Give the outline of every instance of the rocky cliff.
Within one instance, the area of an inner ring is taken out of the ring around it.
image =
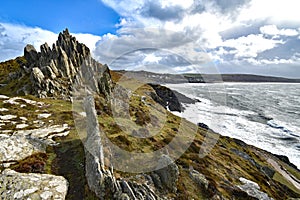
[[[30,44],[24,48],[24,57],[27,62],[22,64],[21,69],[9,75],[7,82],[11,84],[12,80],[18,79],[23,82],[21,87],[15,92],[18,95],[31,94],[41,98],[50,97],[56,97],[68,99],[72,90],[73,84],[77,85],[86,81],[91,82],[97,92],[105,94],[111,89],[111,84],[110,73],[108,67],[97,62],[91,57],[90,50],[83,44],[78,42],[75,37],[70,35],[68,29],[59,34],[58,39],[55,44],[52,45],[52,48],[46,43],[40,46],[40,53]],[[13,87],[13,86],[8,84],[8,86]]]
[[[285,199],[300,198],[299,171],[283,157],[279,157],[235,139],[221,136],[203,124],[198,126],[172,114],[169,110],[181,111],[178,99],[187,103],[196,102],[157,84],[145,84],[145,79],[141,80],[131,76],[123,77],[124,73],[111,72],[107,66],[96,62],[87,47],[79,42],[66,30],[59,34],[58,40],[51,48],[46,44],[42,45],[39,53],[32,45],[27,45],[24,50],[24,56],[4,63],[0,63],[0,93],[8,96],[0,95],[0,199],[7,199],[129,199],[200,199]],[[156,160],[147,163],[135,162],[134,157],[123,157],[107,146],[108,140],[117,147],[131,153],[151,154],[153,152],[160,152]],[[153,166],[153,170],[136,173],[119,170],[117,166],[125,164],[134,167]],[[83,137],[76,133],[75,118],[84,125],[86,133]],[[77,100],[82,103],[80,112],[71,108]],[[174,154],[187,144],[189,144],[179,157],[174,158]],[[202,158],[199,153],[208,149],[208,154]],[[210,150],[211,138],[218,139]],[[24,97],[14,97],[17,95],[24,95]],[[79,92],[86,88],[85,93]],[[77,99],[73,95],[79,94]],[[118,106],[113,106],[116,101]]]

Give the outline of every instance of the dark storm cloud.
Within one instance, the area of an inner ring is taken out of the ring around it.
[[[181,56],[176,54],[169,51],[158,49],[150,48],[146,48],[144,49],[140,49],[124,54],[121,56],[117,58],[111,63],[110,62],[110,67],[113,69],[124,69],[124,66],[126,66],[125,69],[130,70],[142,69],[145,70],[147,69],[153,71],[154,71],[155,68],[157,73],[158,72],[170,70],[175,67],[183,67],[191,65],[187,60]],[[158,61],[145,60],[150,54],[153,57],[160,58],[156,60]]]
[[[239,8],[246,6],[249,4],[249,0],[213,0],[209,1],[201,0],[195,0],[192,7],[191,12],[191,14],[200,13],[207,11],[209,12],[212,11],[217,11],[223,14],[235,16],[237,13]]]
[[[236,9],[246,5],[249,1],[250,0],[215,0],[216,5],[219,7],[222,13],[228,13],[236,11]]]
[[[233,27],[222,32],[220,32],[221,37],[222,35],[223,40],[236,39],[240,37],[245,36],[252,34],[258,34],[260,33],[260,29],[265,23],[264,21],[260,21],[253,23],[253,22],[249,25],[242,25]]]
[[[182,7],[178,6],[171,6],[163,7],[156,1],[151,1],[146,3],[141,11],[141,15],[145,17],[150,17],[158,19],[162,21],[174,20],[178,20],[182,18],[184,11]]]

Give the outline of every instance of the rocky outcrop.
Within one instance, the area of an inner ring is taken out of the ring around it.
[[[197,184],[202,191],[204,191],[208,190],[209,182],[204,175],[195,170],[191,169],[189,175],[193,181]]]
[[[248,180],[244,178],[240,178],[240,181],[244,184],[239,186],[238,186],[241,190],[246,192],[249,196],[254,197],[260,200],[273,200],[273,198],[271,198],[265,193],[261,191],[260,192],[260,188],[258,184],[252,181]]]
[[[24,56],[27,61],[27,65],[22,67],[23,72],[16,75],[21,76],[27,76],[29,73],[30,81],[29,86],[25,85],[22,89],[17,92],[20,94],[32,94],[38,97],[44,98],[45,97],[60,97],[65,99],[69,99],[72,90],[80,84],[89,84],[95,92],[104,94],[105,96],[111,90],[112,84],[108,67],[97,62],[91,57],[90,50],[83,44],[78,42],[75,37],[71,36],[67,28],[66,30],[59,34],[58,39],[51,49],[47,43],[41,45],[39,53],[32,45],[27,45],[24,50]]]
[[[37,173],[47,173],[48,161],[47,147],[52,148],[60,144],[55,140],[59,137],[63,137],[69,135],[69,127],[67,124],[61,125],[53,125],[54,120],[50,120],[51,114],[45,110],[50,104],[19,97],[14,97],[10,98],[1,94],[0,101],[2,107],[0,110],[0,199],[64,199],[67,193],[68,183],[64,177]]]
[[[174,193],[177,191],[177,183],[179,175],[179,171],[178,167],[169,156],[165,155],[161,155],[163,156],[158,161],[158,165],[157,168],[159,169],[154,172],[155,173],[159,176],[160,183],[159,186],[162,186],[163,189],[171,192]],[[162,167],[162,166],[166,166],[167,167]]]
[[[104,164],[103,147],[100,134],[93,96],[87,96],[84,100],[84,104],[87,120],[86,130],[87,134],[86,140],[84,141],[86,162],[85,164],[86,170],[86,176],[89,187],[100,199],[148,199],[150,200],[163,199],[156,190],[157,189],[146,182],[142,184],[122,178],[117,179],[114,175],[112,166],[108,168]],[[167,155],[163,155],[157,166],[158,170],[156,172],[158,179],[162,185],[164,187],[172,192],[176,192],[176,185],[179,173],[178,168]],[[169,164],[167,167],[160,169],[164,165]],[[150,176],[144,175],[150,179]]]
[[[174,91],[164,86],[159,85],[155,84],[148,84],[155,90],[155,94],[152,93],[150,94],[151,96],[154,100],[165,108],[171,111],[183,112],[184,108],[182,104],[193,104],[197,102],[199,102],[200,101],[196,99],[192,99],[176,91]]]
[[[0,175],[0,199],[40,199],[44,200],[57,199],[64,200],[67,193],[68,187],[68,183],[66,179],[60,176],[57,176],[45,174],[21,173],[19,173],[9,169],[5,169]]]

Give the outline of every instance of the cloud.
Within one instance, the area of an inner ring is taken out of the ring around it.
[[[24,47],[28,44],[32,44],[38,51],[40,49],[40,45],[44,44],[46,41],[50,46],[56,41],[58,36],[57,34],[47,30],[44,30],[38,27],[30,27],[22,25],[16,24],[4,23],[0,23],[0,61],[4,61],[10,59],[12,59],[18,56],[22,56]],[[80,33],[78,34],[72,34],[81,42],[85,44],[93,51],[95,47],[96,42],[100,40],[102,37],[89,34],[84,34]]]
[[[291,59],[295,53],[300,53],[300,49],[295,46],[299,44],[300,20],[300,15],[298,10],[300,3],[296,0],[279,0],[275,1],[267,0],[262,1],[260,0],[215,0],[207,1],[201,0],[187,1],[181,1],[161,0],[155,1],[145,0],[135,1],[131,0],[127,1],[117,0],[102,0],[105,4],[111,7],[123,17],[119,25],[119,30],[116,35],[108,37],[104,36],[98,43],[95,53],[99,59],[107,62],[123,52],[132,51],[137,48],[165,48],[181,56],[185,56],[192,63],[197,63],[197,66],[203,66],[203,63],[215,63],[220,70],[224,72],[221,68],[239,71],[242,69],[246,71],[261,72],[255,65],[269,67],[282,64],[286,67],[289,65],[293,66],[297,65],[298,59]],[[137,53],[121,60],[127,63],[133,58],[142,60],[132,62],[141,64],[145,57],[141,56],[143,53],[139,51],[139,55]],[[172,34],[167,35],[162,32],[141,31],[148,28],[166,30]],[[188,70],[188,66],[178,65],[173,67],[179,71]],[[169,59],[162,58],[158,63],[162,62],[166,60],[170,63],[176,63]],[[203,50],[197,52],[197,49],[206,49],[206,55]],[[240,66],[249,66],[248,70]],[[296,70],[300,78],[300,70]],[[295,70],[295,67],[287,68]],[[277,70],[281,69],[276,67]]]
[[[248,8],[247,6],[247,9],[242,10],[239,16],[239,20],[243,21],[268,19],[269,23],[280,25],[278,24],[285,25],[294,25],[298,26],[300,24],[299,11],[300,2],[296,0],[275,0],[277,1],[269,0],[263,0],[265,1],[257,0],[251,0],[251,1]]]
[[[31,44],[35,46],[35,48],[39,48],[40,45],[46,42],[49,44],[53,43],[56,39],[57,35],[49,31],[43,30],[39,28],[35,27],[28,27],[21,25],[17,25],[5,23],[0,23],[0,60],[2,61],[13,58],[23,55],[23,50],[26,45],[27,44]]]
[[[262,34],[254,35],[255,34],[251,34],[247,36],[243,36],[236,39],[230,39],[223,42],[223,47],[228,47],[235,48],[235,50],[231,50],[230,52],[234,54],[235,54],[235,58],[256,57],[257,57],[258,53],[271,49],[275,47],[279,44],[285,43],[281,40],[271,39],[264,38]]]
[[[278,29],[276,25],[267,25],[260,28],[261,33],[269,35],[279,36],[277,35],[288,36],[296,36],[300,33],[295,29]]]
[[[184,12],[183,8],[177,5],[173,6],[165,5],[167,6],[161,7],[163,6],[156,1],[151,1],[146,3],[141,12],[141,15],[145,17],[152,17],[162,21],[169,20],[176,20],[181,19]]]
[[[86,45],[91,51],[93,53],[96,47],[96,43],[101,40],[101,36],[94,35],[90,34],[82,33],[71,33],[78,41]]]

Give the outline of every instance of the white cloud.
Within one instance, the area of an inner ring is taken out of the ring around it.
[[[94,51],[96,47],[96,43],[100,40],[101,40],[101,37],[99,36],[94,35],[90,34],[76,33],[71,33],[79,42],[85,44],[91,51],[92,52]]]
[[[300,1],[296,0],[237,0],[215,0],[207,1],[199,0],[189,1],[186,5],[184,1],[159,0],[154,3],[149,0],[130,1],[116,0],[103,0],[106,4],[114,9],[124,18],[119,25],[119,33],[113,38],[112,42],[101,40],[99,43],[100,47],[96,50],[96,54],[100,57],[105,58],[103,50],[104,46],[109,46],[110,53],[106,52],[106,55],[110,54],[111,58],[126,49],[128,50],[143,46],[147,47],[152,46],[161,48],[163,47],[185,57],[193,63],[210,62],[211,58],[220,65],[227,63],[232,63],[239,68],[241,64],[250,65],[255,61],[257,65],[264,63],[281,64],[295,64],[295,59],[281,58],[283,49],[293,49],[293,45],[298,45],[299,43],[286,40],[296,40],[300,32],[300,14],[299,9]],[[168,35],[138,31],[131,28],[153,28],[164,29],[182,36],[180,37],[173,37],[174,34]],[[210,53],[202,54],[194,49],[205,49]],[[225,38],[221,37],[223,33],[231,34]],[[176,66],[179,71],[183,70],[183,66]],[[274,58],[270,57],[274,48]],[[125,29],[128,34],[123,34]],[[176,40],[176,44],[171,42]],[[236,27],[244,27],[239,29]]]
[[[9,59],[15,58],[15,57],[23,55],[23,50],[26,45],[27,44],[31,44],[35,46],[35,48],[39,49],[39,46],[44,43],[46,42],[49,44],[51,44],[56,41],[57,35],[49,31],[47,31],[37,27],[29,27],[21,25],[10,24],[6,23],[0,23],[0,60],[3,61]]]
[[[299,34],[297,30],[293,29],[278,29],[276,25],[267,25],[260,28],[261,33],[269,35],[275,35],[292,36],[297,36]]]
[[[143,61],[141,61],[145,64],[154,63],[158,64],[161,59],[162,61],[162,57],[158,56],[157,57],[154,53],[150,53],[152,54],[145,55],[145,57]]]
[[[272,23],[278,24],[287,23],[296,24],[300,25],[300,14],[299,9],[300,5],[300,1],[296,0],[253,0],[250,2],[250,6],[242,10],[238,18],[238,20],[242,21],[257,20],[267,20]]]
[[[236,39],[230,39],[223,42],[223,47],[229,47],[237,49],[230,52],[234,53],[235,58],[251,57],[255,57],[260,53],[266,50],[274,48],[275,46],[279,44],[283,44],[284,42],[280,40],[277,40],[264,38],[262,34],[256,35],[251,34],[247,36],[243,36]]]

